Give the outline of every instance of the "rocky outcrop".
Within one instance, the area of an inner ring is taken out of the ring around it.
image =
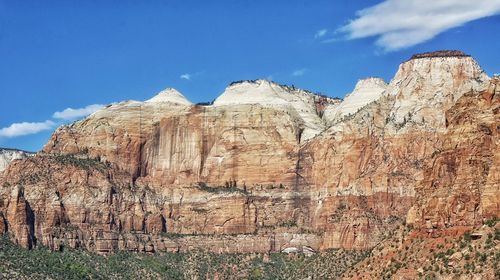
[[[423,179],[416,189],[416,202],[411,209],[407,218],[408,223],[427,230],[431,233],[438,229],[459,225],[465,226],[478,225],[487,220],[498,217],[500,210],[500,199],[499,150],[500,96],[500,79],[494,78],[488,88],[480,93],[470,92],[461,97],[457,102],[446,114],[447,131],[443,136],[446,141],[428,158],[423,162],[424,168],[424,175]]]
[[[304,141],[309,139],[315,136],[325,129],[325,125],[321,118],[325,109],[330,105],[335,105],[339,103],[339,100],[315,94],[308,91],[287,86],[280,85],[266,80],[256,80],[254,81],[241,81],[232,83],[213,103],[216,107],[249,104],[260,105],[260,106],[286,112],[296,118],[301,122],[301,134],[299,140]]]
[[[358,81],[353,92],[349,94],[336,106],[329,106],[325,112],[324,117],[329,124],[334,124],[343,120],[343,118],[353,115],[359,110],[368,104],[379,99],[387,88],[387,84],[380,78],[369,78]]]
[[[445,227],[478,224],[482,219],[498,216],[498,78],[489,79],[470,56],[438,56],[416,56],[401,65],[394,79],[387,86],[382,80],[372,79],[360,82],[352,94],[342,101],[262,80],[235,82],[210,106],[193,105],[178,92],[170,88],[146,102],[130,101],[113,104],[84,119],[58,129],[41,152],[34,157],[13,162],[0,177],[0,230],[10,232],[16,241],[27,247],[42,244],[57,250],[63,246],[80,247],[104,253],[117,250],[153,251],[183,251],[197,248],[221,252],[242,252],[315,251],[330,248],[370,248],[379,243],[384,236],[406,220],[417,229],[437,231]]]
[[[445,112],[452,107],[463,94],[472,91],[477,92],[483,90],[488,84],[489,77],[484,72],[473,58],[469,56],[447,56],[438,54],[434,55],[419,55],[400,65],[399,69],[388,88],[386,94],[393,97],[392,109],[388,116],[389,132],[394,133],[404,133],[409,129],[416,126],[421,129],[433,131],[444,131],[446,126],[445,121]]]
[[[4,227],[13,234],[15,242],[24,247],[31,248],[36,245],[36,238],[34,234],[34,215],[29,203],[24,196],[23,190],[22,186],[17,185],[10,189],[11,193],[6,200],[7,202],[5,212],[6,223],[4,222]]]
[[[34,155],[34,153],[13,149],[10,149],[0,148],[0,172],[4,170],[10,162],[28,157]]]

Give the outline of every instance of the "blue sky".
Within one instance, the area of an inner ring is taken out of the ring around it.
[[[0,0],[0,90],[2,106],[0,112],[0,146],[36,151],[40,149],[57,126],[93,110],[92,104],[106,104],[127,99],[146,100],[165,87],[175,87],[193,102],[210,101],[217,97],[232,80],[265,78],[341,98],[352,89],[358,79],[370,76],[378,76],[390,81],[399,64],[415,53],[443,49],[459,49],[474,56],[489,75],[500,72],[500,40],[495,39],[500,32],[500,0],[436,0],[422,7],[421,2],[414,0],[362,1],[234,1],[10,1]]]

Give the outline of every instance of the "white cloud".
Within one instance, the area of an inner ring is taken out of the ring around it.
[[[191,79],[191,75],[187,73],[183,74],[179,77],[182,79],[189,80]]]
[[[326,35],[328,30],[326,29],[320,29],[322,30],[318,30],[315,34],[314,38],[320,38]]]
[[[71,120],[89,115],[104,107],[104,105],[100,104],[93,104],[87,106],[83,108],[79,108],[75,109],[71,108],[66,108],[65,110],[56,112],[53,114],[53,118],[67,120]]]
[[[308,70],[304,68],[302,69],[298,69],[292,72],[292,76],[303,76],[307,71]]]
[[[43,122],[30,122],[14,123],[9,126],[0,129],[0,137],[10,138],[15,137],[33,134],[39,133],[39,132],[52,129],[55,125],[55,123],[49,120]]]
[[[376,44],[381,47],[386,51],[392,51],[412,46],[424,42],[449,29],[460,26],[468,22],[500,13],[500,0],[435,0],[431,1],[413,0],[387,0],[379,4],[356,12],[357,18],[351,21],[346,25],[340,28],[338,31],[347,33],[349,39],[354,39],[374,36],[378,36]]]
[[[342,40],[340,38],[332,37],[334,38],[330,38],[320,41],[323,43],[330,43],[340,41]]]

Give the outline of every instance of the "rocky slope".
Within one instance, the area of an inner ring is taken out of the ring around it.
[[[486,220],[483,225],[479,225],[473,228],[467,227],[456,227],[448,229],[445,235],[429,238],[424,234],[412,231],[410,227],[402,227],[389,235],[384,241],[365,253],[368,257],[352,266],[339,279],[480,279],[498,279],[500,275],[500,224],[497,219]]]
[[[51,248],[82,247],[102,253],[118,250],[145,251],[187,251],[198,248],[218,252],[313,252],[330,248],[369,249],[383,241],[386,234],[405,222],[431,236],[440,236],[447,228],[474,226],[499,215],[498,138],[499,82],[497,78],[490,79],[470,56],[439,52],[414,57],[401,65],[393,80],[387,85],[381,80],[371,79],[358,83],[353,93],[341,101],[263,80],[235,82],[210,106],[194,105],[172,88],[147,101],[128,101],[111,105],[84,119],[58,129],[41,152],[34,157],[12,163],[0,177],[0,231],[10,233],[13,240],[27,248],[42,244]]]

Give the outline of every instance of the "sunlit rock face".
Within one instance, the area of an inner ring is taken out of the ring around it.
[[[338,100],[314,94],[308,91],[291,87],[281,85],[265,80],[256,80],[254,81],[243,81],[232,83],[214,102],[214,106],[221,107],[248,104],[264,107],[286,112],[291,115],[300,120],[302,132],[299,140],[307,140],[315,136],[325,129],[325,124],[321,117],[326,107],[332,105],[338,104]]]
[[[42,244],[56,250],[62,246],[81,247],[103,253],[119,250],[146,251],[180,251],[203,249],[219,252],[275,252],[293,250],[314,251],[332,248],[364,249],[374,246],[389,232],[405,221],[424,231],[436,232],[445,227],[472,225],[499,214],[498,141],[498,78],[488,78],[471,57],[451,51],[417,55],[403,63],[389,85],[377,78],[362,79],[343,101],[263,80],[234,82],[210,105],[194,105],[175,89],[167,89],[147,101],[129,101],[113,104],[84,119],[58,129],[40,153],[33,157],[12,162],[0,176],[0,231],[9,232],[14,240],[27,248]]]
[[[334,124],[340,122],[345,118],[353,115],[368,104],[379,99],[387,88],[387,84],[380,78],[366,78],[368,79],[359,80],[356,85],[354,91],[346,96],[337,106],[331,106],[324,112],[324,117],[329,124]]]
[[[500,156],[499,144],[500,102],[500,79],[493,78],[486,89],[478,93],[470,92],[462,96],[445,115],[447,130],[442,136],[443,140],[438,150],[424,162],[424,177],[416,189],[416,202],[412,207],[407,216],[407,222],[430,232],[447,227],[462,225],[480,224],[484,221],[499,216],[500,210],[500,176],[499,172]]]
[[[155,96],[144,102],[147,103],[163,103],[167,102],[177,104],[186,105],[188,106],[193,104],[188,100],[188,99],[175,89],[171,88],[168,88],[160,92]]]
[[[28,152],[19,150],[11,149],[0,148],[0,172],[4,170],[12,161],[17,160],[23,159],[25,158],[33,155],[33,153]]]
[[[444,112],[452,107],[461,96],[468,92],[484,90],[488,83],[489,78],[472,57],[453,52],[448,56],[440,51],[416,56],[400,65],[399,69],[387,90],[387,95],[394,96],[395,100],[389,118],[391,131],[398,131],[403,126],[408,127],[402,131],[414,126],[425,127],[431,130],[443,130],[445,126]]]

